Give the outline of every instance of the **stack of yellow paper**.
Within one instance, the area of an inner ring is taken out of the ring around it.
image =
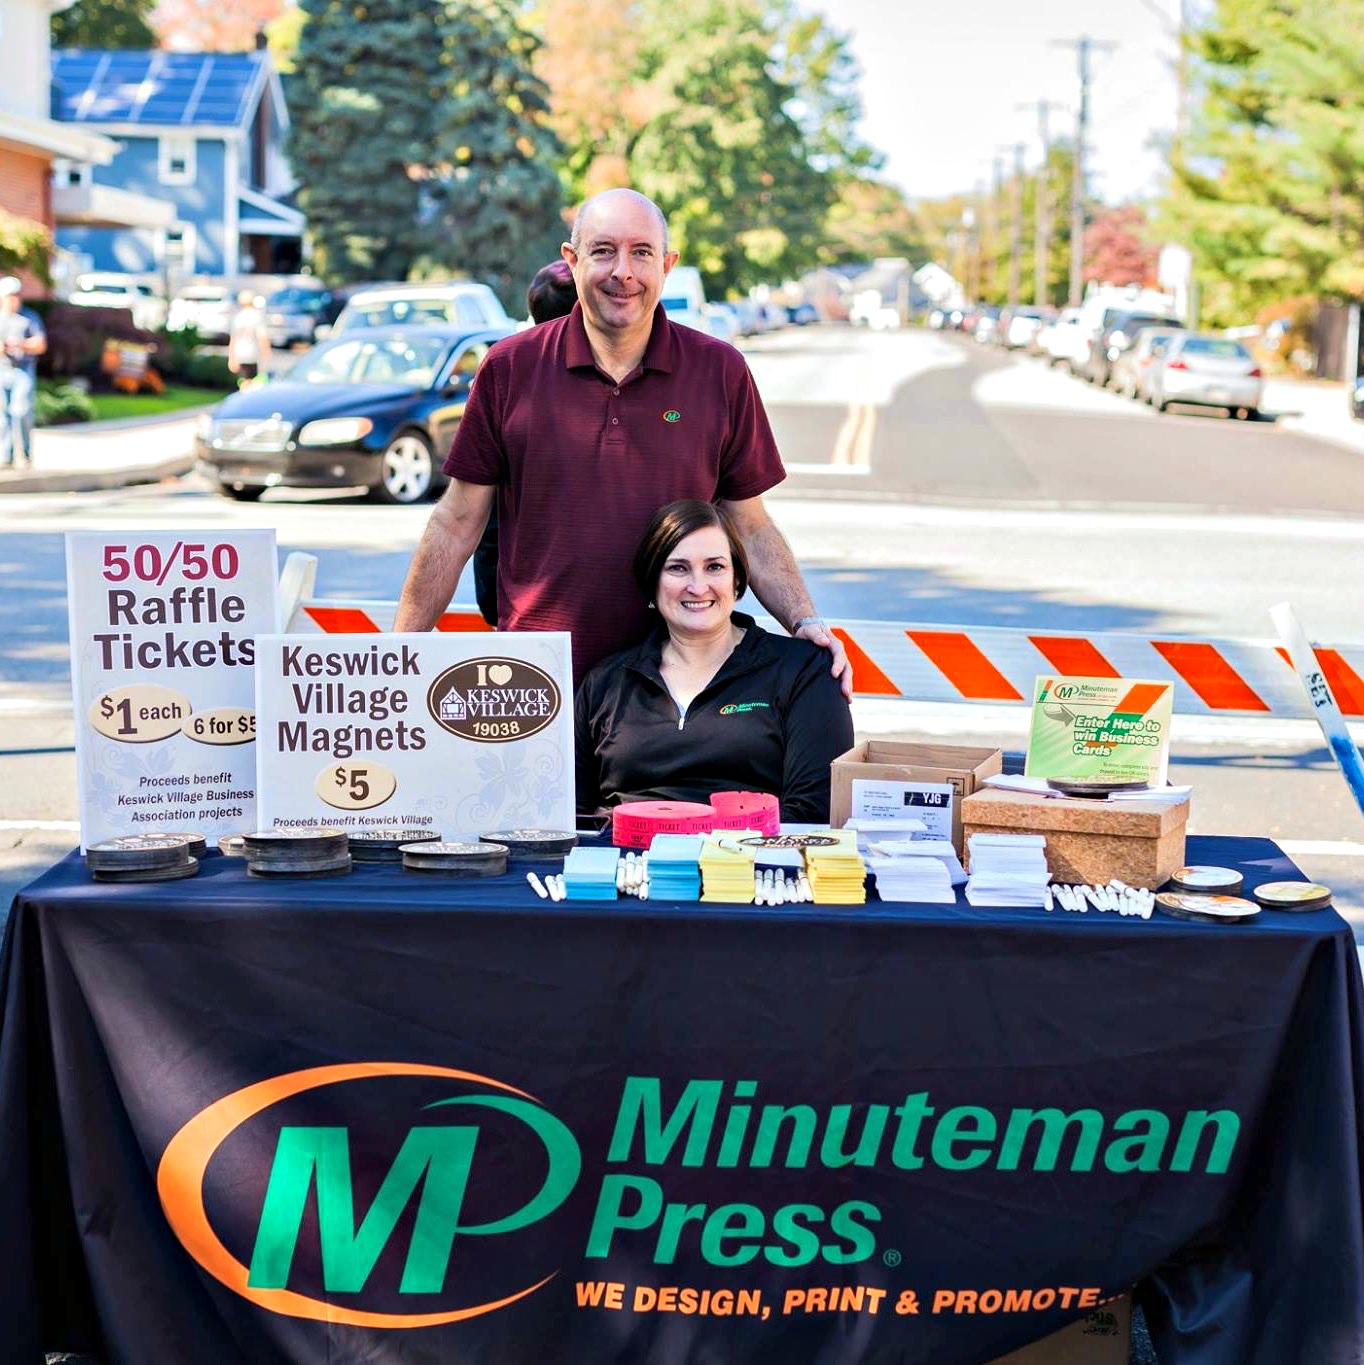
[[[805,854],[809,881],[815,904],[865,904],[865,864],[857,848],[855,831],[833,831],[842,837],[838,845],[807,847]]]
[[[703,886],[702,902],[743,904],[752,903],[755,893],[754,868],[755,848],[742,846],[739,841],[746,838],[761,838],[759,832],[726,830],[706,835],[699,860]]]

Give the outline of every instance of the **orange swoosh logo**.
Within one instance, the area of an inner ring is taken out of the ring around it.
[[[445,1067],[411,1063],[359,1062],[310,1068],[267,1079],[231,1093],[196,1114],[175,1134],[163,1153],[157,1172],[157,1190],[165,1214],[177,1238],[201,1267],[235,1293],[270,1312],[334,1324],[379,1328],[419,1328],[452,1323],[501,1309],[534,1292],[554,1278],[554,1274],[501,1299],[445,1312],[418,1314],[396,1314],[351,1309],[288,1290],[255,1288],[248,1285],[248,1269],[225,1248],[208,1220],[203,1197],[203,1183],[208,1163],[226,1138],[244,1122],[278,1102],[314,1088],[347,1081],[394,1076],[419,1076],[449,1078],[490,1086],[537,1103],[536,1097],[490,1077]]]

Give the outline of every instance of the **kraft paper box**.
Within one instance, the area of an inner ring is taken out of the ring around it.
[[[963,850],[962,801],[976,791],[985,778],[1002,771],[1002,750],[995,748],[928,743],[894,738],[859,740],[853,748],[836,758],[831,765],[831,791],[830,822],[833,828],[841,828],[853,812],[853,781],[858,780],[948,785],[953,789],[952,840],[960,856]]]
[[[963,804],[966,837],[976,833],[1041,834],[1046,838],[1046,862],[1055,882],[1071,885],[1105,883],[1115,877],[1135,887],[1153,889],[1163,885],[1184,862],[1186,828],[1190,810],[1188,798],[1174,805],[1133,800],[1117,802],[1055,797],[990,788],[969,796]]]
[[[1047,1337],[997,1359],[991,1365],[1128,1365],[1130,1354],[1132,1304],[1130,1296],[1123,1296],[1097,1308],[1084,1317]]]

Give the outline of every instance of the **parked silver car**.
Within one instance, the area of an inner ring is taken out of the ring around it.
[[[1262,401],[1263,383],[1261,372],[1248,349],[1238,341],[1207,334],[1178,333],[1170,343],[1151,383],[1151,403],[1161,413],[1174,403],[1225,408],[1230,415],[1238,412],[1248,419],[1257,417]]]
[[[1131,347],[1121,353],[1113,364],[1111,383],[1118,393],[1128,398],[1149,402],[1151,398],[1151,382],[1172,339],[1182,333],[1176,330],[1152,327],[1139,330]]]

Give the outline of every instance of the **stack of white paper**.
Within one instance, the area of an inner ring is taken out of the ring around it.
[[[947,871],[950,884],[954,886],[964,884],[968,878],[951,840],[873,837],[868,844],[867,853],[869,857],[890,858],[930,858],[940,861]]]
[[[1046,888],[1050,879],[1045,860],[1045,837],[1040,835],[975,834],[969,838],[971,873],[965,890],[969,904],[1004,907],[1027,906],[1045,906]]]
[[[867,859],[868,868],[875,874],[877,894],[882,902],[917,902],[955,904],[955,893],[947,866],[940,858],[929,856],[873,856]]]

